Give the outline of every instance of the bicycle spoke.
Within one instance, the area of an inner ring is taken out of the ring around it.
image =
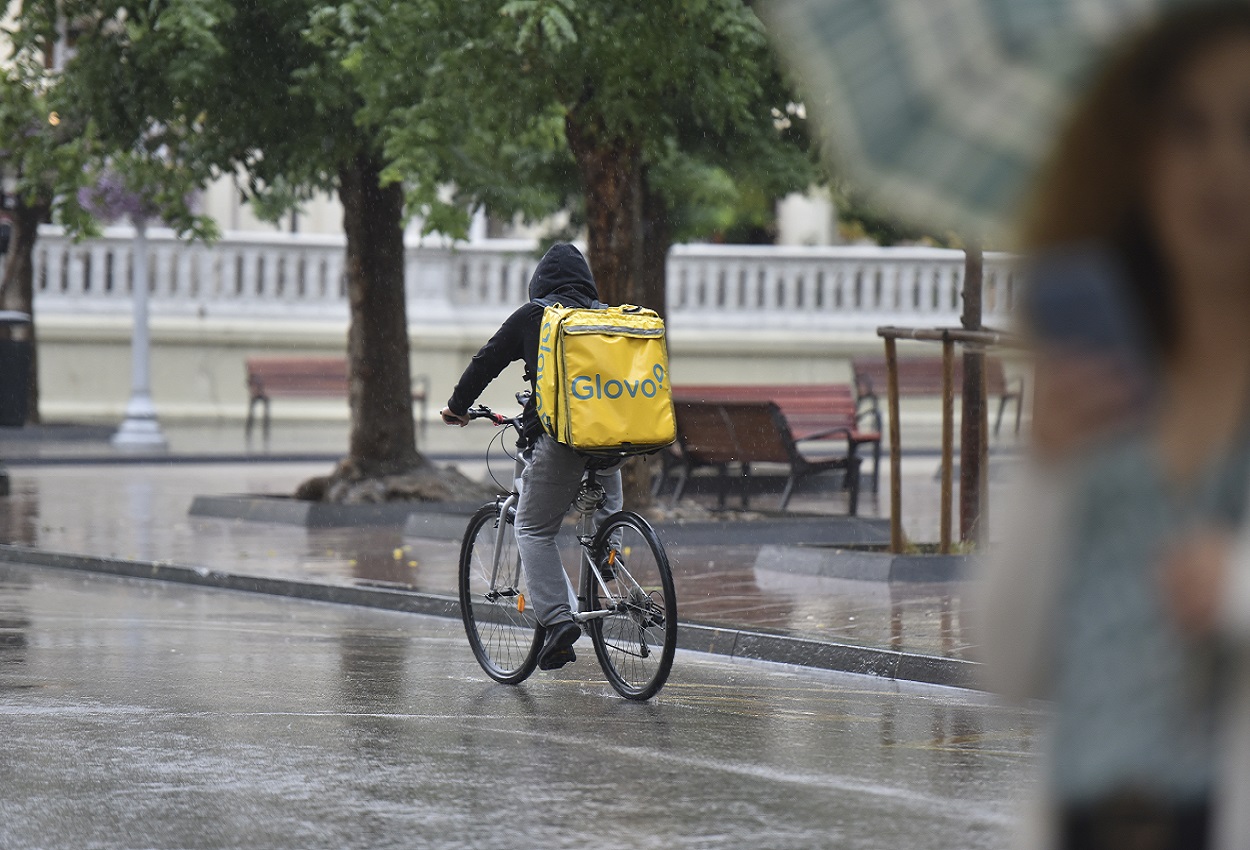
[[[519,567],[511,524],[506,527],[503,537],[498,572],[494,570],[499,518],[496,506],[488,506],[477,512],[467,531],[461,554],[460,577],[460,596],[464,621],[471,648],[484,670],[498,681],[513,684],[523,680],[532,672],[536,663],[538,644],[536,618],[527,604],[523,576]],[[491,586],[491,575],[495,575],[495,586]]]
[[[606,582],[607,592],[597,585],[591,601],[595,609],[608,612],[603,616],[590,621],[591,634],[600,663],[611,684],[624,696],[634,699],[648,699],[664,684],[671,666],[676,643],[676,606],[671,576],[663,548],[650,526],[637,515],[622,513],[610,518],[599,531],[596,541],[596,563],[601,563],[610,540],[614,552],[612,556],[612,579]]]

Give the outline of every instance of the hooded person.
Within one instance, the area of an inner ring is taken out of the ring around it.
[[[553,671],[576,659],[573,645],[582,632],[573,617],[576,597],[565,573],[555,539],[581,484],[588,460],[572,449],[557,442],[544,432],[534,407],[540,327],[546,306],[557,305],[590,308],[602,307],[593,275],[582,253],[570,243],[557,243],[540,259],[529,282],[529,301],[517,308],[470,361],[441,414],[447,425],[467,425],[468,411],[486,387],[512,363],[522,359],[532,395],[522,414],[518,461],[519,498],[515,526],[517,545],[529,591],[529,599],[546,634],[539,658],[540,669]],[[615,468],[598,476],[608,498],[596,516],[597,523],[623,507],[620,470]]]

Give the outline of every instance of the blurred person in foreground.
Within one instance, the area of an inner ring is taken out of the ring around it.
[[[989,556],[981,601],[985,666],[991,686],[1009,695],[1053,700],[1054,721],[1039,804],[1027,836],[1038,846],[1087,850],[1250,849],[1250,429],[1250,5],[1221,3],[1174,10],[1118,49],[1076,107],[1045,171],[1024,231],[1024,247],[1035,257],[1077,245],[1097,245],[1122,271],[1123,304],[1141,331],[1142,355],[1137,363],[1035,333],[1037,372],[1032,459],[1001,544]]]

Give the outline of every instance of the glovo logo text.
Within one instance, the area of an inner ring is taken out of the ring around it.
[[[551,354],[552,322],[547,320],[541,327],[536,366],[536,385],[541,388],[544,374],[547,366],[547,356]],[[535,411],[541,416],[543,415],[544,401],[542,393],[535,393]],[[549,416],[545,418],[549,421]]]
[[[573,378],[570,383],[570,395],[579,400],[603,399],[614,400],[624,397],[635,398],[641,395],[646,398],[654,398],[663,387],[665,371],[662,365],[657,363],[652,368],[652,377],[634,381],[612,378],[605,381],[601,373],[593,375],[580,375]]]

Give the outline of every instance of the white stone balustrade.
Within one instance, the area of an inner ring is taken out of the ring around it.
[[[672,329],[870,332],[882,324],[940,326],[958,323],[963,270],[963,252],[933,248],[806,247],[676,245],[668,260],[668,308]],[[151,313],[155,316],[274,319],[347,319],[343,237],[321,235],[229,233],[211,246],[178,241],[170,230],[149,230]],[[532,241],[493,240],[449,246],[428,240],[410,243],[406,253],[406,282],[410,321],[415,325],[453,322],[471,325],[496,323],[525,299],[526,286],[536,258]],[[122,315],[129,312],[133,233],[129,227],[109,227],[100,238],[74,244],[56,227],[44,226],[36,250],[36,310],[43,315]],[[1009,256],[991,253],[986,260],[983,300],[987,324],[1005,325],[1012,302],[1013,280]]]

